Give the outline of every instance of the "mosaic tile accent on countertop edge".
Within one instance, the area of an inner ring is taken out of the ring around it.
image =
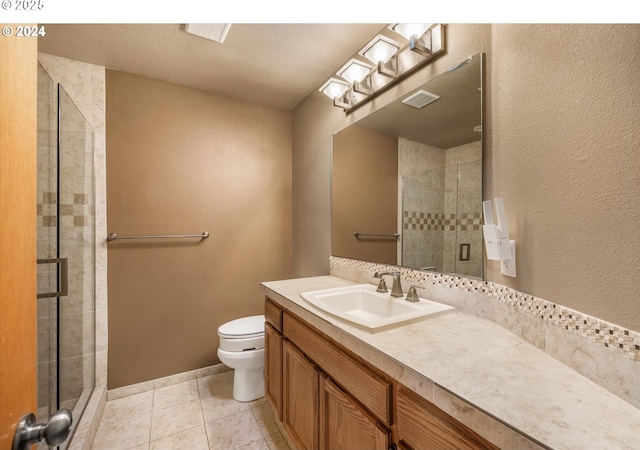
[[[341,267],[347,267],[370,272],[392,270],[400,270],[404,279],[412,281],[444,286],[451,288],[483,294],[515,307],[524,312],[555,326],[563,328],[567,331],[588,339],[614,351],[622,353],[634,361],[640,362],[640,333],[625,328],[554,303],[521,292],[494,282],[474,279],[453,275],[420,271],[393,265],[382,264],[331,256],[329,264]]]

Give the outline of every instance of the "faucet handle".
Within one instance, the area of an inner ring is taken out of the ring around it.
[[[419,302],[419,297],[416,291],[416,288],[421,288],[421,286],[413,285],[411,285],[405,298],[405,300],[409,301],[410,302]]]
[[[385,280],[381,277],[377,287],[376,292],[384,293],[388,292],[388,288],[387,288]]]

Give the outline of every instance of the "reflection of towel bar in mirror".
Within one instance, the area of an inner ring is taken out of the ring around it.
[[[113,241],[121,239],[148,239],[171,238],[197,238],[206,239],[210,236],[208,232],[203,232],[202,234],[192,235],[156,235],[134,236],[120,236],[114,233],[110,233],[107,237],[107,241]]]
[[[401,235],[397,233],[389,234],[370,234],[360,233],[356,231],[352,232],[356,238],[365,237],[390,237],[399,238]]]

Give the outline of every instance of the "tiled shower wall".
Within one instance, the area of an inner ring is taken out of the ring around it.
[[[105,139],[105,68],[40,53],[37,58],[53,81],[62,85],[71,99],[86,118],[93,129],[93,158],[87,159],[93,164],[94,178],[93,185],[85,187],[85,191],[94,193],[95,215],[92,224],[87,223],[86,211],[89,200],[72,189],[71,197],[61,200],[63,223],[68,222],[67,226],[85,229],[91,227],[95,237],[95,257],[91,268],[85,266],[84,270],[95,270],[95,284],[91,287],[87,286],[83,288],[87,293],[95,288],[95,301],[92,307],[84,305],[81,315],[87,324],[95,325],[95,361],[93,369],[95,380],[95,388],[84,413],[76,428],[69,449],[88,448],[97,424],[94,418],[99,420],[106,396],[107,358],[107,331],[106,234],[106,192]],[[47,195],[42,192],[42,217],[44,226]],[[90,326],[84,329],[94,329]],[[91,373],[89,368],[85,373]]]
[[[398,255],[402,255],[402,265],[419,268],[433,268],[438,271],[464,273],[474,276],[481,276],[482,247],[481,230],[482,167],[481,160],[481,141],[475,142],[444,150],[399,137],[398,149],[399,169],[399,204],[403,206],[398,222],[398,229],[402,229],[402,239],[399,243]],[[460,244],[468,244],[469,260],[462,260],[459,256]]]

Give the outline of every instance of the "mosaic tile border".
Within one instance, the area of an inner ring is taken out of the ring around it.
[[[640,333],[625,328],[545,300],[521,292],[494,282],[479,280],[452,275],[419,271],[401,267],[400,270],[403,278],[409,281],[420,282],[483,294],[514,307],[545,322],[562,328],[569,332],[580,336],[618,353],[623,354],[636,362],[640,362]],[[368,272],[398,270],[398,266],[373,263],[332,256],[329,263],[333,266],[356,269]]]

